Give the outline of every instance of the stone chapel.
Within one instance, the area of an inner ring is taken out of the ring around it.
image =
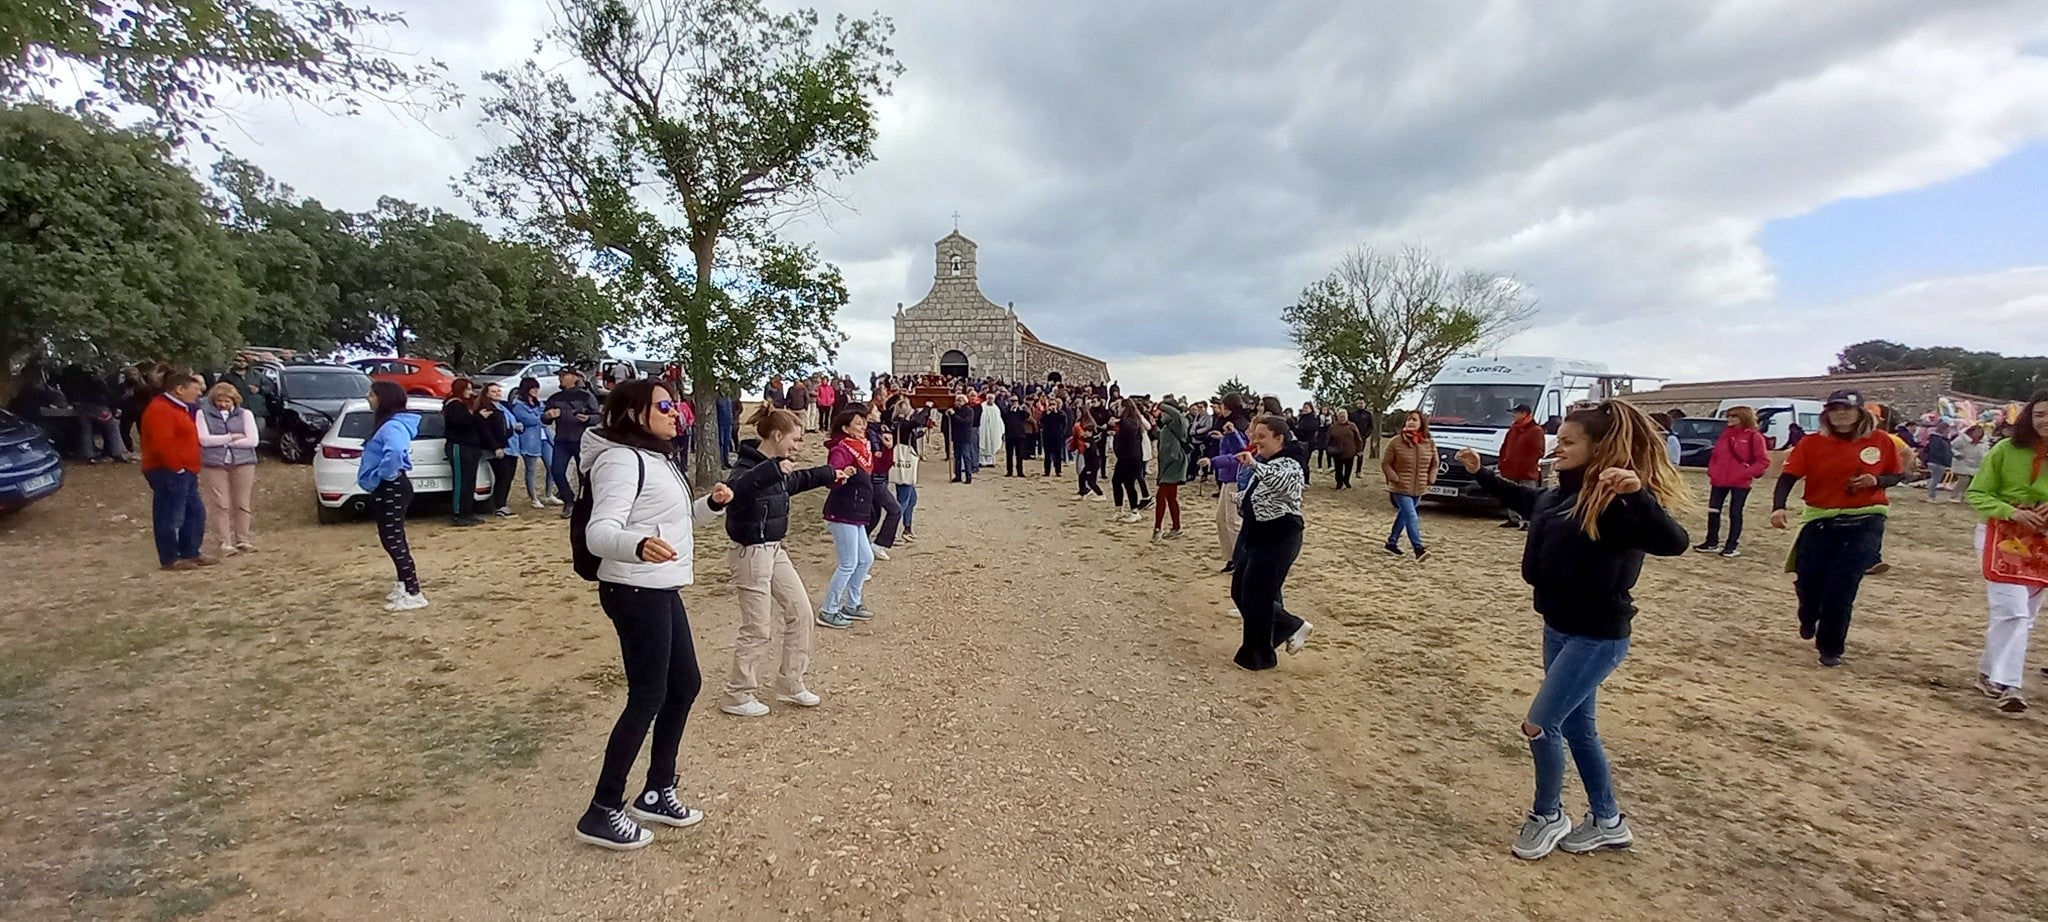
[[[956,230],[936,243],[936,270],[933,284],[927,296],[906,310],[900,301],[895,316],[891,372],[897,375],[940,374],[1011,381],[1045,381],[1056,372],[1064,382],[1083,384],[1109,383],[1108,367],[1104,361],[1041,341],[1018,317],[1012,301],[1006,308],[991,301],[980,290],[977,279],[977,244]]]

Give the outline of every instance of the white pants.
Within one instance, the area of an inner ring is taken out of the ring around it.
[[[1979,663],[1979,671],[1995,684],[2018,688],[2022,686],[2029,633],[2048,596],[2048,591],[2011,584],[1987,582],[1988,620],[1984,651]],[[1982,554],[1987,531],[1986,526],[1978,525],[1975,536],[1976,549]]]

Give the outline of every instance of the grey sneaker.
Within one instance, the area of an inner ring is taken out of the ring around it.
[[[1525,860],[1536,860],[1548,856],[1572,830],[1571,821],[1560,811],[1548,817],[1532,813],[1528,814],[1511,850],[1515,857]]]
[[[2002,712],[2012,714],[2024,713],[2029,707],[2019,689],[2007,687],[2003,690],[1995,703],[1996,708]]]
[[[874,613],[863,604],[852,610],[843,612],[843,615],[850,620],[859,621],[867,621],[871,620],[875,617]]]
[[[821,626],[829,628],[842,629],[850,628],[853,623],[838,611],[824,610],[818,613],[816,617],[816,623]]]
[[[1557,847],[1570,854],[1584,854],[1603,849],[1623,849],[1633,845],[1633,837],[1625,814],[1616,817],[1613,826],[1597,819],[1589,813],[1583,822],[1575,828],[1559,842]]]

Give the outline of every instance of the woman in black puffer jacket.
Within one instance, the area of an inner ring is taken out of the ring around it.
[[[790,495],[831,484],[835,473],[827,466],[799,470],[790,458],[801,445],[804,426],[792,411],[764,407],[750,420],[760,438],[742,441],[727,482],[735,497],[726,508],[726,529],[735,546],[727,554],[740,614],[740,634],[720,709],[730,715],[752,717],[765,715],[770,709],[757,698],[760,664],[770,650],[770,620],[779,608],[783,627],[783,656],[776,687],[777,701],[804,707],[816,706],[821,700],[803,684],[814,641],[808,592],[782,544],[788,530]]]

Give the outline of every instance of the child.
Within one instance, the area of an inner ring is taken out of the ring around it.
[[[794,412],[763,406],[750,421],[759,437],[741,442],[729,482],[734,498],[727,510],[726,530],[734,545],[727,558],[740,612],[740,634],[720,710],[738,717],[765,716],[770,709],[756,698],[760,662],[770,650],[770,624],[779,609],[783,628],[783,645],[776,700],[801,707],[817,707],[820,697],[806,689],[804,678],[814,646],[813,615],[806,588],[782,544],[788,532],[789,496],[830,484],[836,475],[827,465],[800,470],[791,459],[802,447],[804,423]]]

